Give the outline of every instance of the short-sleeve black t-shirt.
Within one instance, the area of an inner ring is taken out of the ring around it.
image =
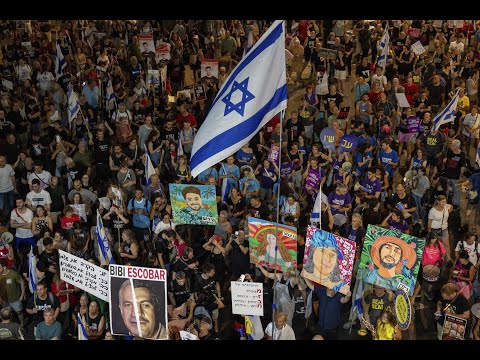
[[[55,295],[49,292],[45,300],[39,299],[36,293],[27,301],[26,309],[34,309],[35,307],[39,310],[36,314],[30,315],[32,318],[32,322],[35,327],[38,324],[43,321],[43,312],[45,309],[52,308],[55,310],[60,306],[59,298]]]

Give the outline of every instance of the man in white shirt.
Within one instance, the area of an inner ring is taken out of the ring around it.
[[[267,340],[295,340],[295,335],[294,331],[291,326],[287,325],[287,318],[286,313],[278,312],[275,317],[275,329],[273,329],[273,322],[269,323],[265,329],[265,333],[267,336]],[[273,331],[273,336],[271,335]]]
[[[16,238],[16,246],[18,251],[23,244],[29,246],[35,246],[37,241],[31,229],[32,225],[33,216],[33,212],[25,206],[25,203],[22,197],[18,197],[16,200],[16,208],[12,210],[10,218],[10,226],[16,230],[15,236]]]
[[[51,198],[50,193],[45,190],[42,190],[40,186],[40,180],[34,179],[32,182],[32,188],[33,190],[28,193],[26,197],[26,201],[27,207],[31,209],[31,210],[35,210],[38,205],[43,205],[48,212],[50,210],[51,202]]]
[[[15,173],[11,165],[6,163],[6,156],[0,154],[0,222],[8,221],[8,217],[11,211],[14,207],[14,192],[16,188]]]
[[[32,181],[37,178],[40,182],[40,186],[41,190],[45,190],[49,185],[52,176],[50,172],[45,170],[43,170],[43,164],[41,161],[37,160],[34,164],[34,172],[30,173],[28,177],[28,182],[30,191],[32,191]]]

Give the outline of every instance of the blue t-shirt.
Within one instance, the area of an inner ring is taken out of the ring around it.
[[[140,202],[134,198],[129,201],[128,206],[128,210],[133,210],[134,211],[132,219],[133,221],[133,226],[139,228],[150,228],[150,223],[149,214],[151,210],[152,206],[150,202],[146,198],[142,198]]]
[[[393,166],[388,164],[388,162],[391,162],[398,163],[399,158],[397,152],[392,149],[389,153],[382,149],[379,153],[378,157],[380,160],[385,169],[388,173],[389,177],[393,177],[394,170]]]
[[[342,304],[340,300],[343,296],[337,292],[333,297],[329,297],[326,292],[326,287],[320,287],[314,286],[315,292],[319,300],[319,305],[318,309],[319,313],[319,317],[318,326],[320,330],[332,330],[337,328],[341,324]]]
[[[218,172],[215,168],[211,167],[213,168],[209,168],[201,172],[197,177],[198,180],[202,182],[207,182],[209,176],[214,176],[216,181],[217,179],[218,181]]]
[[[471,190],[480,191],[480,173],[476,173],[469,177],[468,181],[470,182],[471,186]]]
[[[358,163],[362,162],[368,159],[366,158],[368,157],[373,158],[373,156],[372,152],[368,151],[364,155],[359,152],[356,152],[355,155],[355,161],[357,165],[357,170],[359,174],[362,174],[366,172],[368,168],[370,163],[366,163],[361,166],[358,166]]]

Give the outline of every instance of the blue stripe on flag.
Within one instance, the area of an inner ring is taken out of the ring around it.
[[[249,51],[246,57],[236,66],[234,70],[229,76],[228,80],[223,84],[221,89],[217,95],[211,107],[212,108],[216,103],[223,95],[233,81],[237,79],[237,75],[249,64],[262,52],[267,48],[276,42],[278,38],[282,35],[283,31],[283,23],[279,23],[275,29],[260,43],[255,44],[255,45],[259,44],[259,46],[252,51]]]
[[[247,137],[256,133],[258,127],[265,115],[265,114],[274,109],[283,101],[287,99],[287,86],[285,85],[277,89],[271,99],[256,113],[248,119],[218,135],[199,149],[191,158],[191,168],[194,168],[213,155],[218,153],[241,141]]]

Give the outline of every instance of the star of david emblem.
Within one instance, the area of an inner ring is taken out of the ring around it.
[[[230,91],[222,100],[226,105],[224,113],[224,117],[234,111],[235,111],[243,117],[245,109],[245,104],[254,99],[256,97],[252,93],[248,91],[248,85],[249,77],[248,77],[239,83],[234,80],[233,85]],[[231,100],[232,95],[238,90],[242,93],[242,97],[241,101],[235,104]]]

